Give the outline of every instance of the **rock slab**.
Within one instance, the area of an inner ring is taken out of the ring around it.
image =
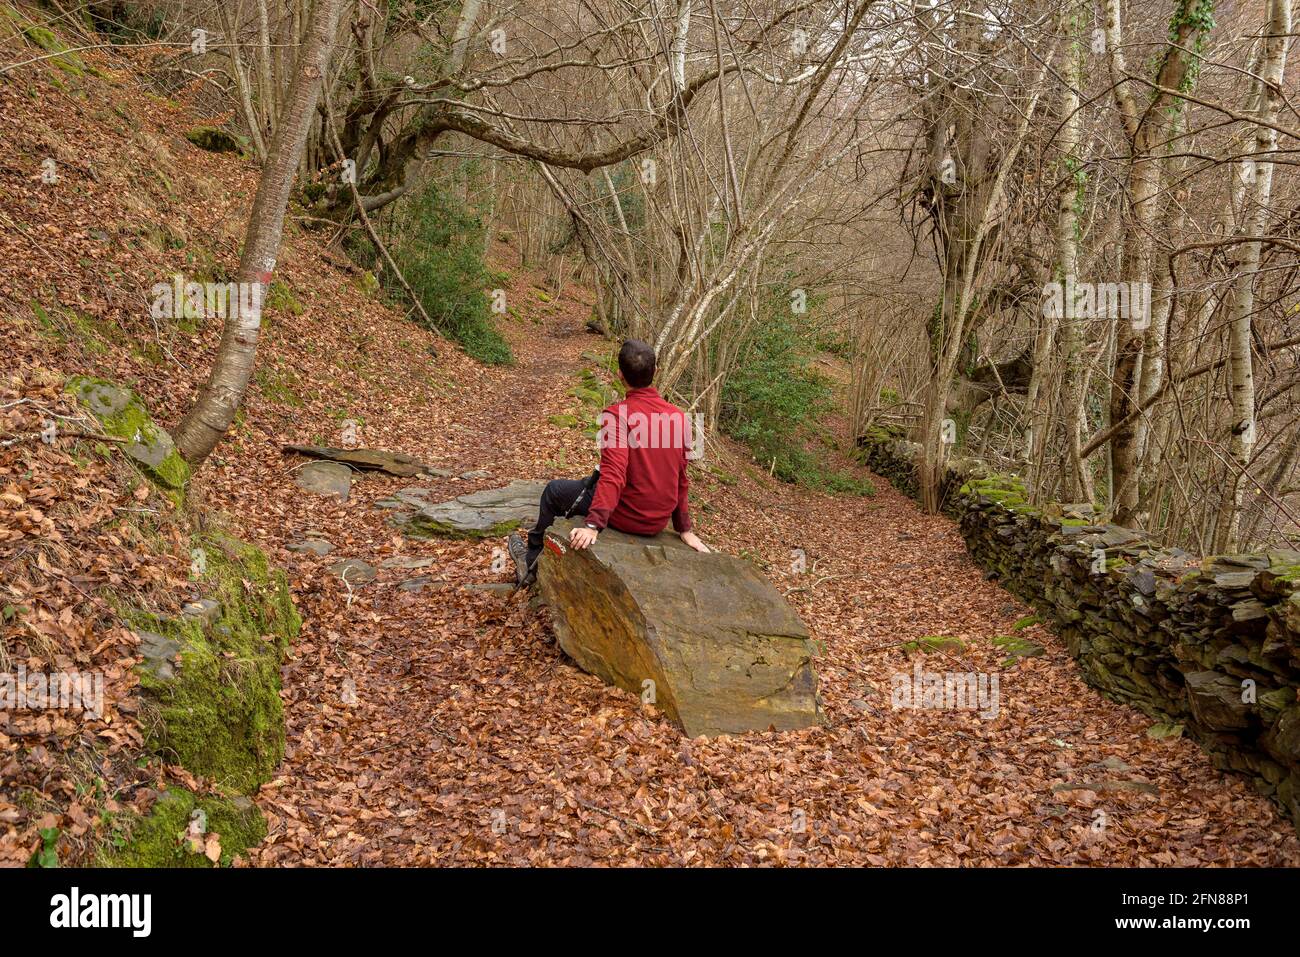
[[[448,501],[414,508],[412,512],[400,513],[396,520],[412,537],[446,537],[479,538],[501,536],[522,525],[531,525],[536,521],[540,496],[547,483],[543,481],[516,480],[504,487],[467,494]]]
[[[359,559],[349,558],[330,566],[328,570],[349,585],[357,586],[374,581],[377,576],[377,571],[374,567]]]
[[[808,631],[784,599],[751,563],[730,555],[696,553],[670,532],[648,539],[606,529],[592,548],[576,552],[567,545],[571,522],[560,520],[551,528],[538,570],[541,595],[548,607],[560,646],[582,669],[654,703],[690,736],[810,727],[823,723]]]
[[[352,471],[347,465],[331,462],[319,461],[310,463],[299,470],[295,476],[295,484],[304,490],[324,496],[334,496],[345,502],[349,499],[352,479]]]
[[[330,553],[334,548],[333,544],[326,539],[320,538],[308,538],[298,542],[291,543],[286,547],[291,552],[308,553],[318,557],[322,557]]]
[[[102,379],[74,376],[66,387],[99,421],[107,435],[124,440],[122,450],[148,478],[178,501],[189,477],[189,468],[176,449],[170,435],[154,423],[143,403],[134,392]]]
[[[404,453],[362,448],[347,449],[310,445],[285,445],[282,451],[318,459],[342,463],[362,471],[378,471],[400,477],[410,477],[423,474],[446,475],[446,471],[437,469]]]

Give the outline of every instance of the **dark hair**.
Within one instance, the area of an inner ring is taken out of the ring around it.
[[[656,357],[653,348],[643,340],[629,339],[623,343],[618,356],[619,369],[630,388],[638,388],[650,386],[656,370]]]

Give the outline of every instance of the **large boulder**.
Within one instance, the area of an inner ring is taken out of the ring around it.
[[[550,529],[538,571],[541,596],[549,607],[560,646],[581,668],[645,699],[649,698],[690,736],[801,728],[822,723],[810,637],[801,620],[753,564],[729,555],[696,553],[667,531],[651,539],[604,530],[592,548],[576,552],[567,545],[572,523],[560,520]]]

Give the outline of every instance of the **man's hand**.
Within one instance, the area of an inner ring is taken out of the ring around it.
[[[705,553],[710,553],[711,549],[703,543],[693,531],[680,532],[680,539],[687,545],[698,552]]]
[[[569,541],[572,547],[577,550],[582,550],[592,545],[596,542],[598,535],[598,530],[585,527],[577,527],[571,530]]]

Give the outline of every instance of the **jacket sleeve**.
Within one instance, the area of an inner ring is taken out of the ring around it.
[[[602,414],[599,434],[601,446],[600,455],[600,475],[592,502],[585,520],[586,524],[598,529],[603,529],[607,526],[610,516],[618,504],[626,481],[628,458],[628,444],[625,436],[617,434],[620,424],[614,412],[607,408]]]
[[[692,524],[689,512],[688,497],[689,481],[687,472],[688,460],[684,449],[679,467],[677,503],[672,518],[674,529],[679,533],[684,533],[691,530]]]

